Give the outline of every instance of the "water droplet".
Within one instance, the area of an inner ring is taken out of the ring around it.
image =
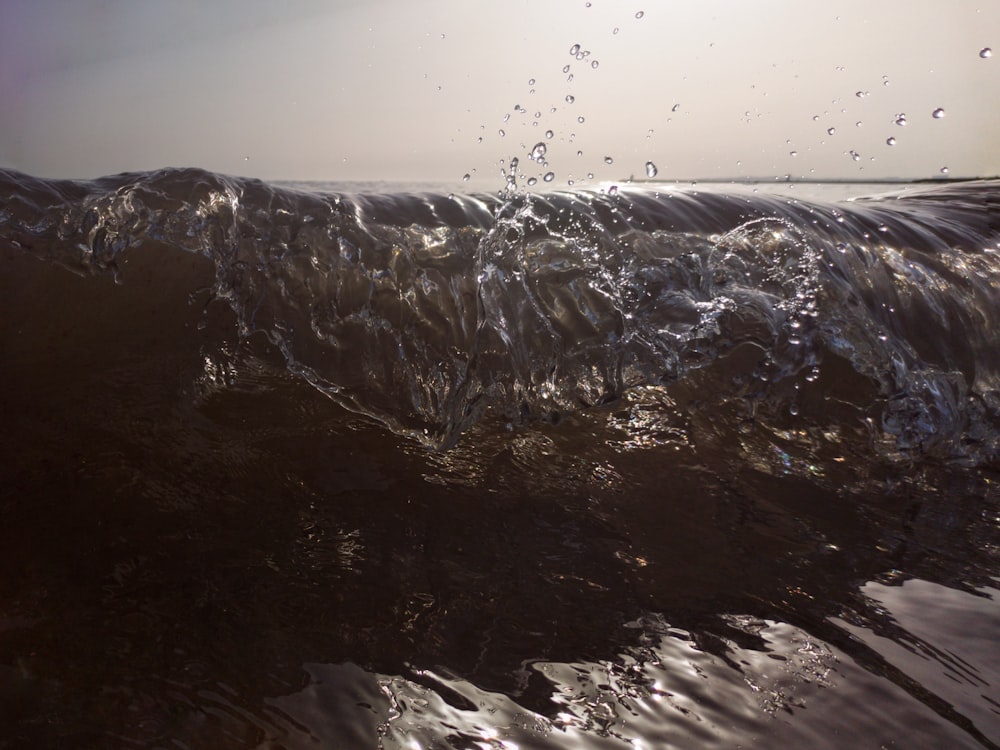
[[[792,150],[794,151],[790,151],[789,154],[792,157],[797,157],[798,154],[797,151]]]
[[[905,112],[896,114],[893,122],[898,126],[906,126],[907,122]]]
[[[499,129],[498,132],[498,133],[500,137],[504,137],[505,136],[505,132],[503,129]]]
[[[948,174],[949,172],[949,168],[946,166],[945,166],[940,169],[941,174]]]
[[[547,151],[547,145],[543,142],[538,142],[532,149],[528,157],[536,161],[543,159]]]
[[[508,113],[506,113],[503,118],[503,122],[506,123],[509,121],[511,115]]]
[[[583,155],[583,154],[582,150],[578,150],[576,153],[577,157],[582,157]]]
[[[599,61],[595,60],[591,63],[592,70],[593,69],[597,69],[599,66]]]
[[[651,161],[647,161],[645,164],[645,171],[648,178],[653,178],[657,176],[658,170],[655,164]]]
[[[471,178],[470,174],[469,173],[465,173],[462,178],[464,180],[462,181],[468,182]]]
[[[544,174],[543,179],[546,182],[551,182],[553,181],[555,176],[553,172],[552,173],[551,171]]]
[[[619,191],[618,187],[617,185],[613,185],[609,187],[608,191],[608,195],[611,196],[617,196]]]
[[[886,143],[887,145],[892,146],[896,145],[896,140],[894,137],[891,137],[887,138]]]
[[[569,72],[571,66],[568,64],[563,67],[562,71],[564,74]]]
[[[519,160],[516,156],[510,159],[510,168],[512,173],[517,170],[519,164]]]
[[[862,121],[858,121],[854,124],[859,128],[863,126],[863,125]]]
[[[986,47],[979,51],[979,57],[985,59],[992,57],[992,51],[990,47]]]
[[[864,98],[867,96],[867,92],[861,91],[860,90],[855,93],[856,98]]]
[[[571,104],[575,102],[575,97],[572,95],[566,95],[565,100],[567,103]]]
[[[545,132],[545,136],[548,140],[549,139],[553,138],[554,134],[552,130],[548,130]]]
[[[635,19],[639,19],[643,18],[644,14],[644,11],[639,10],[635,15]]]
[[[861,157],[859,153],[853,150],[852,149],[849,153],[851,157],[854,161],[859,161]]]
[[[789,411],[790,415],[794,416],[798,416],[800,412],[799,406],[793,403],[789,407]]]
[[[616,35],[619,33],[619,27],[614,27],[612,32],[615,36]]]
[[[679,103],[675,103],[671,108],[671,112],[677,112],[679,109],[680,105]]]
[[[593,179],[594,177],[594,176],[593,172],[588,172],[587,174],[587,178],[589,179]]]
[[[609,165],[613,163],[613,158],[610,156],[605,156],[604,159],[604,163],[609,164]]]
[[[583,123],[585,122],[585,118],[583,116],[579,116],[577,119],[578,123]]]
[[[528,85],[531,86],[535,85],[535,80],[534,78],[530,78],[528,81]]]
[[[827,129],[827,131],[828,135],[832,135],[831,136],[835,134],[836,130],[833,126]]]
[[[580,52],[581,48],[581,44],[575,44],[569,49],[569,54],[575,56]],[[568,68],[568,66],[564,71],[565,73]]]
[[[529,186],[533,186],[537,183],[537,179],[534,177],[529,177],[527,181],[527,185]]]
[[[944,118],[946,114],[944,108],[936,108],[932,113],[933,118],[940,119]]]

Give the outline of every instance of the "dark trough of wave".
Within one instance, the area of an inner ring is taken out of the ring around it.
[[[0,171],[0,335],[3,556],[0,584],[0,746],[298,747],[318,743],[356,747],[651,747],[783,742],[840,748],[859,741],[994,747],[1000,740],[1000,660],[976,646],[996,637],[1000,466],[1000,182],[931,185],[877,198],[829,203],[731,190],[630,189],[501,195],[315,193],[193,170],[167,170],[86,181],[48,181]],[[954,621],[906,619],[912,608],[947,606]]]

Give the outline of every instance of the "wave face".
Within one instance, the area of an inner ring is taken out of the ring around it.
[[[313,194],[191,170],[170,170],[88,182],[46,182],[3,172],[2,241],[76,271],[121,274],[122,258],[154,244],[204,256],[214,264],[213,295],[233,308],[242,338],[260,332],[283,353],[288,368],[341,405],[433,447],[448,447],[487,413],[510,424],[558,420],[570,412],[612,402],[633,387],[674,383],[703,368],[726,370],[730,381],[713,384],[725,397],[738,400],[751,422],[761,407],[822,420],[823,403],[812,398],[829,362],[843,361],[874,388],[840,398],[872,420],[873,445],[888,458],[936,458],[979,464],[997,462],[1000,360],[996,324],[1000,278],[997,181],[933,187],[902,195],[832,204],[752,194],[638,189],[492,197],[433,194]],[[734,375],[721,363],[736,352],[742,365]],[[165,278],[180,271],[166,266],[156,271]]]
[[[836,202],[760,193],[746,186],[467,195],[304,189],[190,170],[168,170],[85,181],[46,180],[0,171],[0,744],[5,748],[547,748],[559,750],[654,747],[1000,747],[996,634],[1000,625],[1000,181],[912,185],[897,194]]]

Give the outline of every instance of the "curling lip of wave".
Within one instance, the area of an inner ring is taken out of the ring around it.
[[[290,369],[342,405],[435,447],[449,446],[487,411],[513,422],[557,419],[562,413],[611,401],[630,387],[671,383],[697,371],[711,371],[729,352],[750,347],[757,353],[755,366],[719,395],[797,412],[801,392],[823,373],[824,359],[841,358],[878,387],[879,433],[895,455],[939,457],[989,465],[999,460],[1000,354],[995,323],[1000,295],[1000,181],[933,185],[899,195],[826,203],[732,191],[621,189],[617,195],[584,191],[526,195],[366,194],[306,192],[188,169],[120,175],[87,182],[43,180],[0,170],[0,241],[77,271],[117,273],[124,254],[153,245],[198,253],[215,263],[214,295],[233,307],[243,336],[260,330],[281,350]]]

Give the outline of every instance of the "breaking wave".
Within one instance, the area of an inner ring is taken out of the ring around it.
[[[740,430],[761,422],[865,425],[871,445],[887,461],[934,459],[994,466],[1000,457],[1000,347],[996,324],[1000,309],[1000,181],[929,185],[898,194],[833,203],[759,194],[737,186],[726,189],[629,188],[532,194],[361,193],[308,191],[189,169],[173,169],[87,181],[45,180],[0,170],[0,243],[77,272],[107,274],[128,285],[127,259],[137,254],[155,255],[153,294],[179,289],[193,295],[204,283],[192,265],[174,262],[179,250],[211,261],[211,298],[232,308],[241,341],[261,334],[282,353],[287,368],[344,407],[435,448],[454,446],[465,432],[483,420],[511,428],[610,403],[636,387],[664,387],[676,397],[726,401]]]

